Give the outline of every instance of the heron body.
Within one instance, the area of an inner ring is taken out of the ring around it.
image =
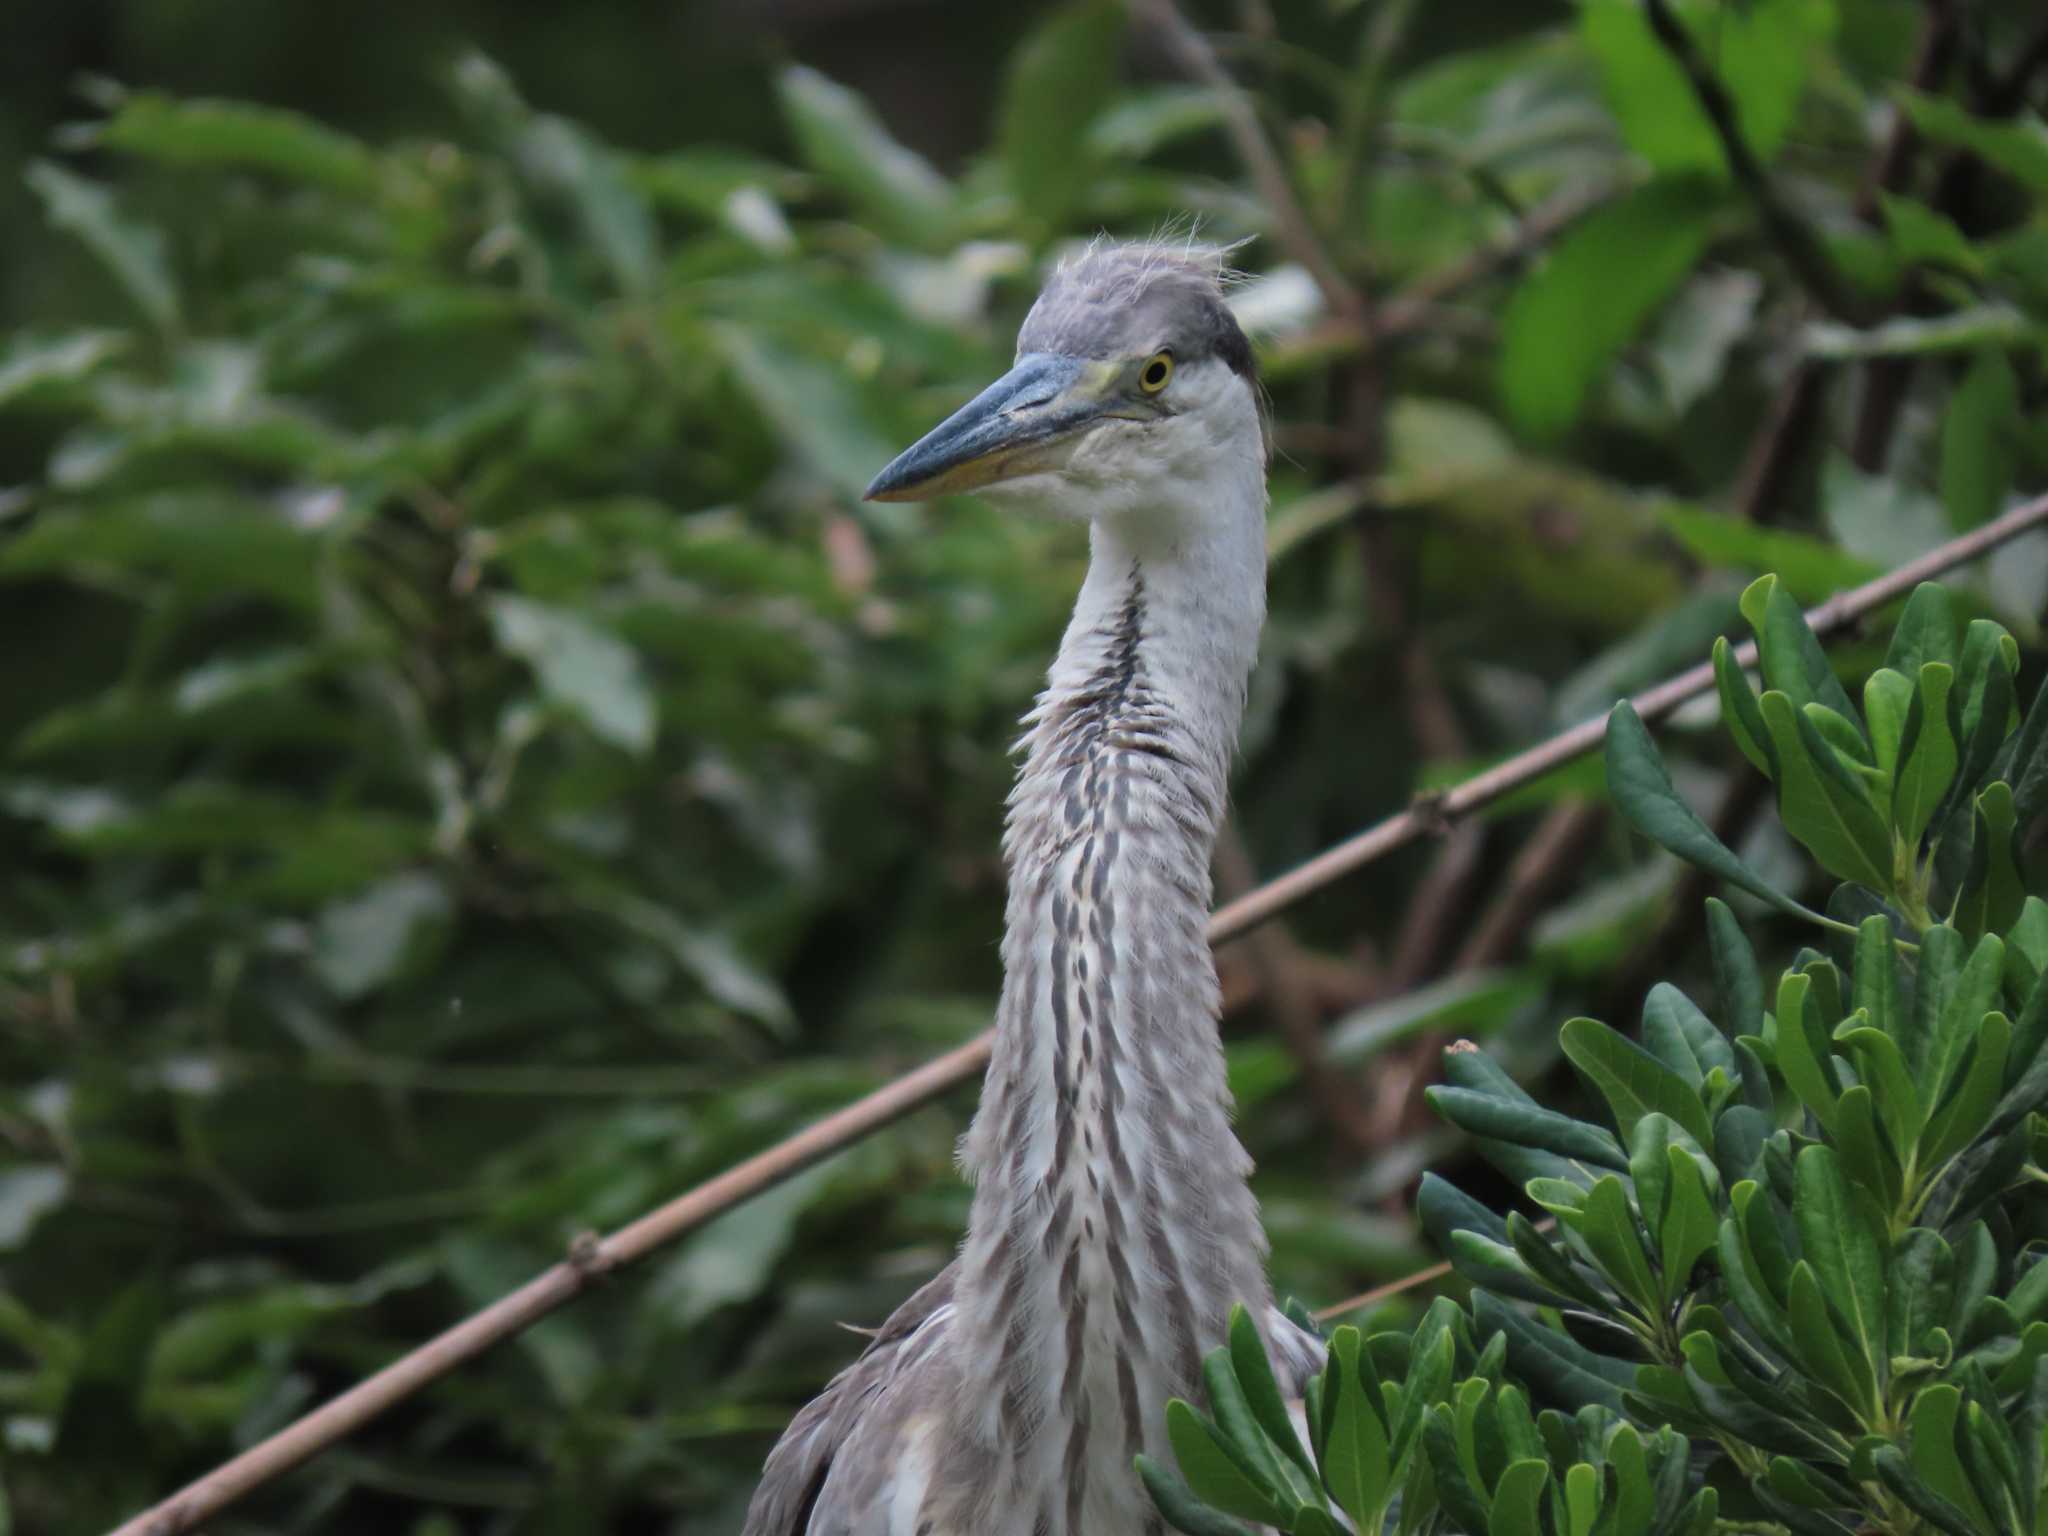
[[[1320,1365],[1321,1347],[1271,1308],[1248,1156],[1234,1137],[1218,1027],[1219,989],[1206,937],[1211,855],[1226,801],[1228,771],[1264,612],[1264,447],[1248,346],[1223,303],[1214,258],[1151,246],[1098,249],[1057,271],[1020,331],[1018,367],[883,471],[869,494],[907,499],[965,487],[1031,500],[1090,520],[1091,564],[1044,691],[1029,716],[1004,839],[1009,888],[995,1048],[962,1160],[976,1187],[960,1259],[901,1307],[862,1356],[799,1415],[769,1458],[745,1536],[1115,1536],[1161,1529],[1131,1465],[1136,1452],[1162,1455],[1165,1400],[1200,1396],[1200,1357],[1221,1339],[1234,1302],[1260,1316],[1283,1377],[1298,1381]]]

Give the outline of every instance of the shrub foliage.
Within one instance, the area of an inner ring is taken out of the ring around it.
[[[1430,1100],[1548,1220],[1498,1213],[1429,1173],[1418,1201],[1423,1222],[1475,1290],[1469,1314],[1440,1299],[1412,1337],[1339,1328],[1304,1405],[1312,1459],[1289,1426],[1255,1330],[1241,1312],[1207,1369],[1210,1418],[1175,1402],[1167,1419],[1184,1482],[1144,1467],[1163,1512],[1191,1536],[1219,1536],[1218,1512],[1319,1536],[1340,1508],[1355,1529],[1568,1535],[1706,1532],[1719,1520],[1766,1519],[1797,1533],[1983,1536],[2048,1529],[2048,1171],[2048,903],[2020,885],[2013,838],[2048,798],[2048,689],[2022,718],[2015,705],[2013,638],[1989,619],[1958,628],[1947,592],[1925,584],[1912,595],[1857,710],[1776,578],[1763,577],[1742,598],[1759,647],[1760,698],[1724,639],[1713,654],[1728,730],[1775,786],[1785,827],[1839,883],[1824,914],[1798,907],[1715,838],[1678,795],[1648,733],[1625,702],[1609,717],[1608,776],[1617,805],[1645,835],[1774,906],[1796,908],[1816,937],[1769,985],[1736,913],[1716,898],[1706,905],[1716,995],[1708,1008],[1666,982],[1646,996],[1638,1044],[1600,1021],[1575,1017],[1559,1030],[1561,1050],[1605,1112],[1586,1119],[1541,1104],[1474,1045],[1453,1046]]]

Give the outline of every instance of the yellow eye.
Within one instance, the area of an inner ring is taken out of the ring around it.
[[[1163,390],[1172,378],[1174,367],[1174,360],[1171,352],[1162,350],[1151,357],[1145,364],[1139,374],[1140,390],[1149,395],[1156,394]]]

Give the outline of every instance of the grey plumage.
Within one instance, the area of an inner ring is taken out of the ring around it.
[[[1010,883],[995,1050],[961,1161],[977,1184],[961,1258],[900,1308],[862,1355],[798,1416],[770,1456],[746,1525],[747,1536],[1107,1536],[1161,1528],[1130,1466],[1135,1452],[1163,1453],[1163,1406],[1169,1395],[1200,1396],[1200,1355],[1220,1340],[1232,1303],[1251,1305],[1285,1379],[1296,1385],[1320,1364],[1321,1347],[1272,1309],[1247,1157],[1230,1130],[1214,968],[1206,940],[1210,856],[1226,803],[1228,769],[1264,610],[1264,452],[1248,347],[1224,303],[1213,255],[1142,245],[1095,250],[1055,274],[1019,334],[1019,368],[881,473],[871,494],[907,497],[963,483],[1030,495],[1091,521],[1091,563],[1070,624],[1027,728],[1003,842]],[[1163,353],[1169,382],[1154,390],[1140,375]]]

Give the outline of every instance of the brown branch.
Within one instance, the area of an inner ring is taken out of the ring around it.
[[[1794,473],[1821,419],[1828,377],[1826,368],[1816,360],[1803,357],[1793,365],[1762,429],[1753,442],[1740,475],[1736,500],[1738,514],[1746,521],[1772,523]]]
[[[1769,173],[1742,134],[1734,100],[1695,46],[1692,38],[1665,0],[1645,0],[1646,15],[1653,31],[1685,75],[1694,96],[1716,134],[1732,173],[1756,206],[1765,231],[1809,294],[1829,313],[1850,324],[1863,324],[1870,318],[1870,307],[1845,279],[1815,234],[1783,199]]]
[[[1506,963],[1557,888],[1570,879],[1593,848],[1606,814],[1605,804],[1574,799],[1552,807],[1517,851],[1502,885],[1449,966],[1450,974],[1467,973]],[[1375,1121],[1385,1142],[1412,1132],[1424,1119],[1423,1089],[1434,1080],[1444,1040],[1440,1031],[1426,1031],[1375,1076]]]
[[[576,1244],[574,1255],[119,1527],[113,1536],[172,1536],[192,1529],[241,1497],[331,1445],[434,1381],[573,1300],[596,1279],[645,1257],[726,1211],[959,1086],[986,1067],[992,1038],[984,1033],[664,1205],[609,1237]],[[1574,726],[1466,781],[1430,804],[1401,811],[1219,910],[1208,925],[1212,945],[1247,932],[1318,891],[1427,834],[1445,819],[1460,819],[1600,746],[1606,727],[1604,717]],[[1830,634],[1909,592],[1918,583],[1941,575],[2048,523],[2048,496],[2040,496],[1875,580],[1811,609],[1806,618],[1817,634]],[[1634,707],[1646,721],[1658,720],[1714,686],[1711,663],[1689,669],[1633,698]],[[1755,665],[1755,646],[1749,643],[1735,652],[1738,665]]]
[[[1607,814],[1605,803],[1573,799],[1553,807],[1521,847],[1509,869],[1505,883],[1451,966],[1453,972],[1471,972],[1507,963],[1558,887],[1571,877],[1591,851]]]

